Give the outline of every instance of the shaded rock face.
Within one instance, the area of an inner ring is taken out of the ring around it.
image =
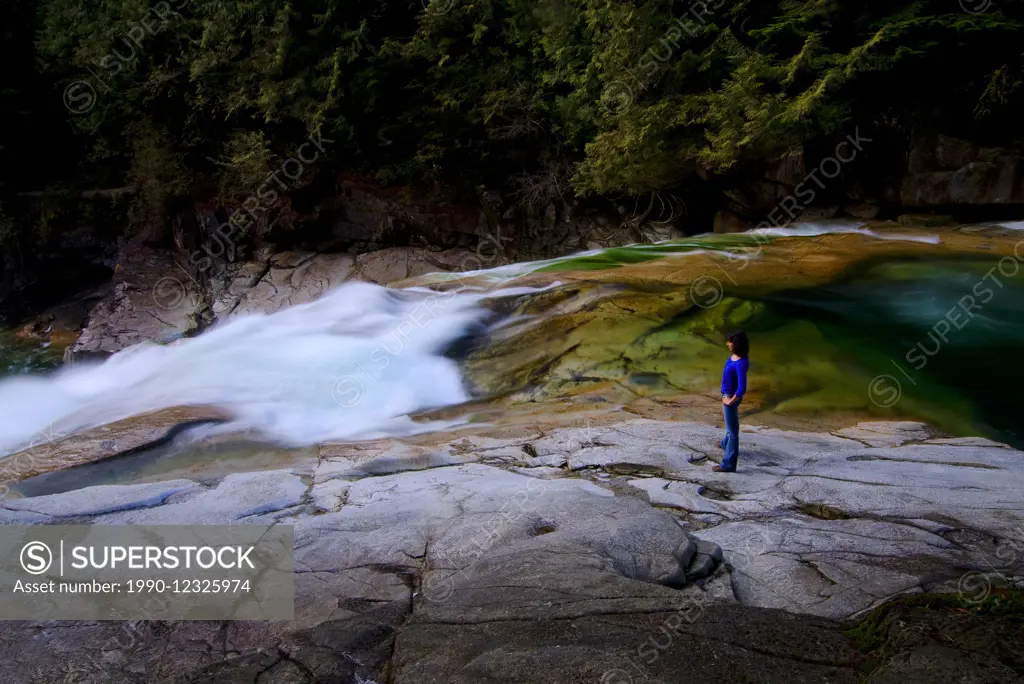
[[[683,235],[672,223],[681,217],[682,208],[665,199],[650,197],[620,209],[619,213],[585,210],[561,198],[525,208],[513,198],[491,191],[482,193],[477,202],[454,203],[433,201],[407,192],[387,190],[358,180],[342,179],[339,183],[339,195],[325,204],[323,211],[333,216],[331,232],[334,239],[350,244],[359,252],[387,247],[419,247],[428,245],[445,249],[460,248],[474,252],[484,264],[460,270],[489,268],[505,262],[549,258],[598,247],[618,246],[635,242],[652,242]]]
[[[346,253],[281,252],[264,261],[244,262],[231,267],[213,283],[213,314],[218,321],[231,316],[255,313],[274,313],[290,307],[311,302],[347,281],[354,280],[384,285],[428,273],[465,271],[475,268],[481,261],[475,252],[457,248],[441,251],[409,247],[393,247],[354,256]]]
[[[479,240],[475,248],[390,247],[363,253],[296,251],[272,253],[263,248],[251,260],[232,262],[190,276],[170,252],[135,243],[124,248],[110,293],[91,311],[81,336],[67,351],[65,361],[99,359],[144,341],[164,343],[195,333],[215,322],[236,315],[277,312],[292,306],[311,302],[347,281],[354,280],[385,285],[434,272],[465,272],[492,268],[508,263],[499,240],[491,237]],[[676,235],[668,225],[649,225],[611,230],[606,221],[591,232],[585,245],[578,244],[582,236],[576,232],[572,249],[563,242],[555,252],[561,254],[578,249],[665,239]]]
[[[901,181],[900,198],[903,205],[909,207],[921,207],[959,205],[1024,204],[1024,162],[1019,155],[1004,149],[979,147],[965,141],[945,136],[915,141],[910,152],[906,177]]]
[[[930,597],[926,600],[906,599],[880,609],[865,619],[858,629],[875,642],[870,644],[874,663],[878,663],[868,681],[872,684],[899,684],[905,682],[969,682],[973,684],[1001,684],[1005,682],[1020,682],[1024,666],[1024,657],[1018,645],[1024,641],[1024,625],[1021,620],[1021,607],[1024,597],[1021,593],[1001,592],[992,596],[994,601],[986,607],[982,601],[964,601],[959,605],[942,597]],[[1005,608],[993,604],[997,601],[1004,601]],[[928,609],[928,603],[936,603],[939,607]]]
[[[264,219],[253,223],[248,234],[261,243],[278,243],[292,249],[319,251],[346,251],[355,255],[396,247],[430,248],[437,250],[466,249],[476,253],[485,261],[484,268],[507,262],[555,257],[598,246],[615,246],[641,241],[664,239],[681,233],[669,225],[682,218],[686,208],[656,197],[642,198],[626,206],[603,209],[584,208],[570,196],[526,201],[516,195],[504,196],[498,191],[484,191],[478,197],[448,198],[435,197],[434,190],[383,187],[354,174],[343,174],[329,187],[310,187],[283,201],[271,223]],[[220,222],[208,208],[197,208],[189,222],[217,226]],[[240,208],[227,207],[226,216]],[[484,255],[494,253],[499,259]]]
[[[215,322],[234,316],[256,313],[270,314],[297,305],[311,302],[350,279],[383,284],[438,271],[460,271],[483,267],[476,251],[453,249],[440,252],[410,247],[390,248],[356,256],[346,253],[283,252],[272,255],[265,253],[257,260],[228,264],[208,278],[202,287],[178,265],[171,252],[140,245],[132,245],[124,249],[112,289],[90,312],[81,335],[65,352],[65,362],[100,359],[142,342],[166,343],[197,332]]]
[[[425,198],[414,199],[408,194],[383,190],[371,184],[351,179],[342,179],[339,184],[339,193],[325,205],[332,217],[331,234],[337,239],[354,243],[364,250],[375,244],[380,246],[431,245],[451,247],[475,247],[479,238],[492,234],[486,214],[477,206],[431,201]]]
[[[264,221],[255,223],[245,245],[234,243],[223,219],[232,213],[201,206],[181,221],[191,228],[180,246],[183,253],[155,248],[138,240],[122,248],[110,293],[91,313],[81,337],[68,351],[66,360],[98,359],[143,341],[167,342],[199,330],[227,316],[251,313],[270,313],[313,300],[347,280],[362,280],[383,285],[434,272],[460,272],[493,268],[513,261],[558,256],[586,249],[662,240],[681,235],[667,220],[677,213],[665,200],[613,217],[595,213],[576,217],[567,206],[550,203],[543,209],[517,213],[496,193],[485,193],[476,204],[440,203],[348,179],[340,181],[337,194],[302,213],[291,202],[280,208],[274,231]],[[274,254],[273,241],[297,247]],[[204,232],[208,237],[204,244],[195,243]]]
[[[273,313],[289,307],[314,301],[331,289],[335,288],[353,275],[354,258],[347,254],[317,254],[306,252],[284,252],[275,255],[267,261],[245,262],[229,269],[225,276],[215,281],[212,287],[213,313],[218,320],[234,315],[254,313]]]
[[[742,232],[752,227],[752,226],[732,212],[725,210],[717,212],[714,218],[713,232],[718,233],[735,233]]]
[[[44,245],[23,245],[16,249],[5,249],[0,255],[0,315],[10,321],[36,315],[43,309],[72,305],[80,298],[109,280],[115,267],[118,250],[118,235],[110,228],[124,220],[122,216],[107,214],[90,201],[87,210],[67,213],[75,218],[49,227]],[[48,312],[61,317],[60,310]]]
[[[862,152],[844,164],[816,165],[821,158],[837,158],[833,149],[816,150],[814,155],[805,147],[791,150],[775,158],[754,163],[736,176],[724,193],[726,199],[724,213],[715,220],[715,232],[729,232],[735,217],[751,226],[765,220],[779,224],[795,221],[812,221],[840,216],[871,220],[886,212],[893,216],[903,210],[960,207],[966,217],[969,210],[986,217],[986,208],[1024,204],[1024,161],[1018,153],[1007,149],[981,147],[970,142],[943,135],[921,136],[911,139],[882,139],[883,134],[872,133]],[[831,168],[840,169],[841,175],[833,177]]]
[[[684,670],[692,681],[864,682],[863,658],[833,619],[858,614],[898,594],[962,589],[964,572],[1024,580],[1024,554],[1005,554],[1003,544],[1024,545],[1020,492],[1024,490],[1024,453],[984,439],[939,439],[918,422],[864,423],[836,434],[795,432],[746,426],[737,474],[714,473],[699,459],[715,454],[719,430],[704,424],[633,420],[584,430],[567,427],[512,436],[471,435],[423,447],[388,439],[373,443],[322,445],[318,456],[291,469],[231,474],[216,481],[180,478],[157,483],[98,487],[0,503],[0,523],[90,522],[100,524],[287,524],[295,526],[296,616],[291,623],[134,623],[132,639],[115,639],[124,625],[0,623],[0,673],[5,681],[146,682],[404,682],[679,681]],[[885,664],[866,681],[936,682],[935,661],[911,624],[927,626],[928,616],[910,615]],[[958,673],[988,666],[981,655],[955,657]],[[1013,640],[1013,635],[987,633],[987,640]],[[991,662],[1002,677],[1014,666]]]
[[[65,362],[102,359],[115,352],[146,341],[165,343],[178,339],[198,329],[201,323],[203,299],[198,289],[179,266],[171,251],[150,247],[139,240],[122,248],[115,271],[112,289],[90,312],[83,333],[65,352]]]
[[[726,198],[733,205],[728,213],[748,220],[750,227],[755,223],[759,222],[764,214],[777,207],[782,200],[793,195],[797,186],[804,182],[807,172],[807,165],[803,148],[790,150],[773,159],[763,161],[745,173],[737,187],[725,191]],[[727,216],[716,217],[714,232],[738,232],[724,228],[732,222]]]
[[[438,252],[408,247],[395,247],[360,255],[356,258],[355,275],[357,279],[382,285],[430,273],[441,272],[460,272],[485,268],[483,261],[474,251],[456,248]]]

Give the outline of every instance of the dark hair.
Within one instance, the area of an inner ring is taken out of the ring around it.
[[[733,343],[733,353],[738,356],[746,358],[749,353],[749,341],[745,332],[741,331],[730,332],[726,337],[726,340]]]

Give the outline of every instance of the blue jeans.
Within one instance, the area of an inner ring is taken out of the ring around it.
[[[739,416],[738,411],[741,401],[737,401],[731,405],[727,405],[723,404],[723,411],[726,434],[720,442],[720,446],[726,452],[720,466],[721,468],[727,470],[735,470],[737,466],[739,441]]]

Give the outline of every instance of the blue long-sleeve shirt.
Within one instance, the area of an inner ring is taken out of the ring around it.
[[[734,362],[730,356],[727,360],[723,373],[721,392],[727,395],[734,395],[741,399],[747,389],[747,374],[749,367],[749,361],[745,356]]]

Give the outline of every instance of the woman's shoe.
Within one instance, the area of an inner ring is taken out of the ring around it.
[[[714,472],[726,472],[731,473],[737,471],[734,469],[725,469],[718,465],[714,466],[710,469]]]

